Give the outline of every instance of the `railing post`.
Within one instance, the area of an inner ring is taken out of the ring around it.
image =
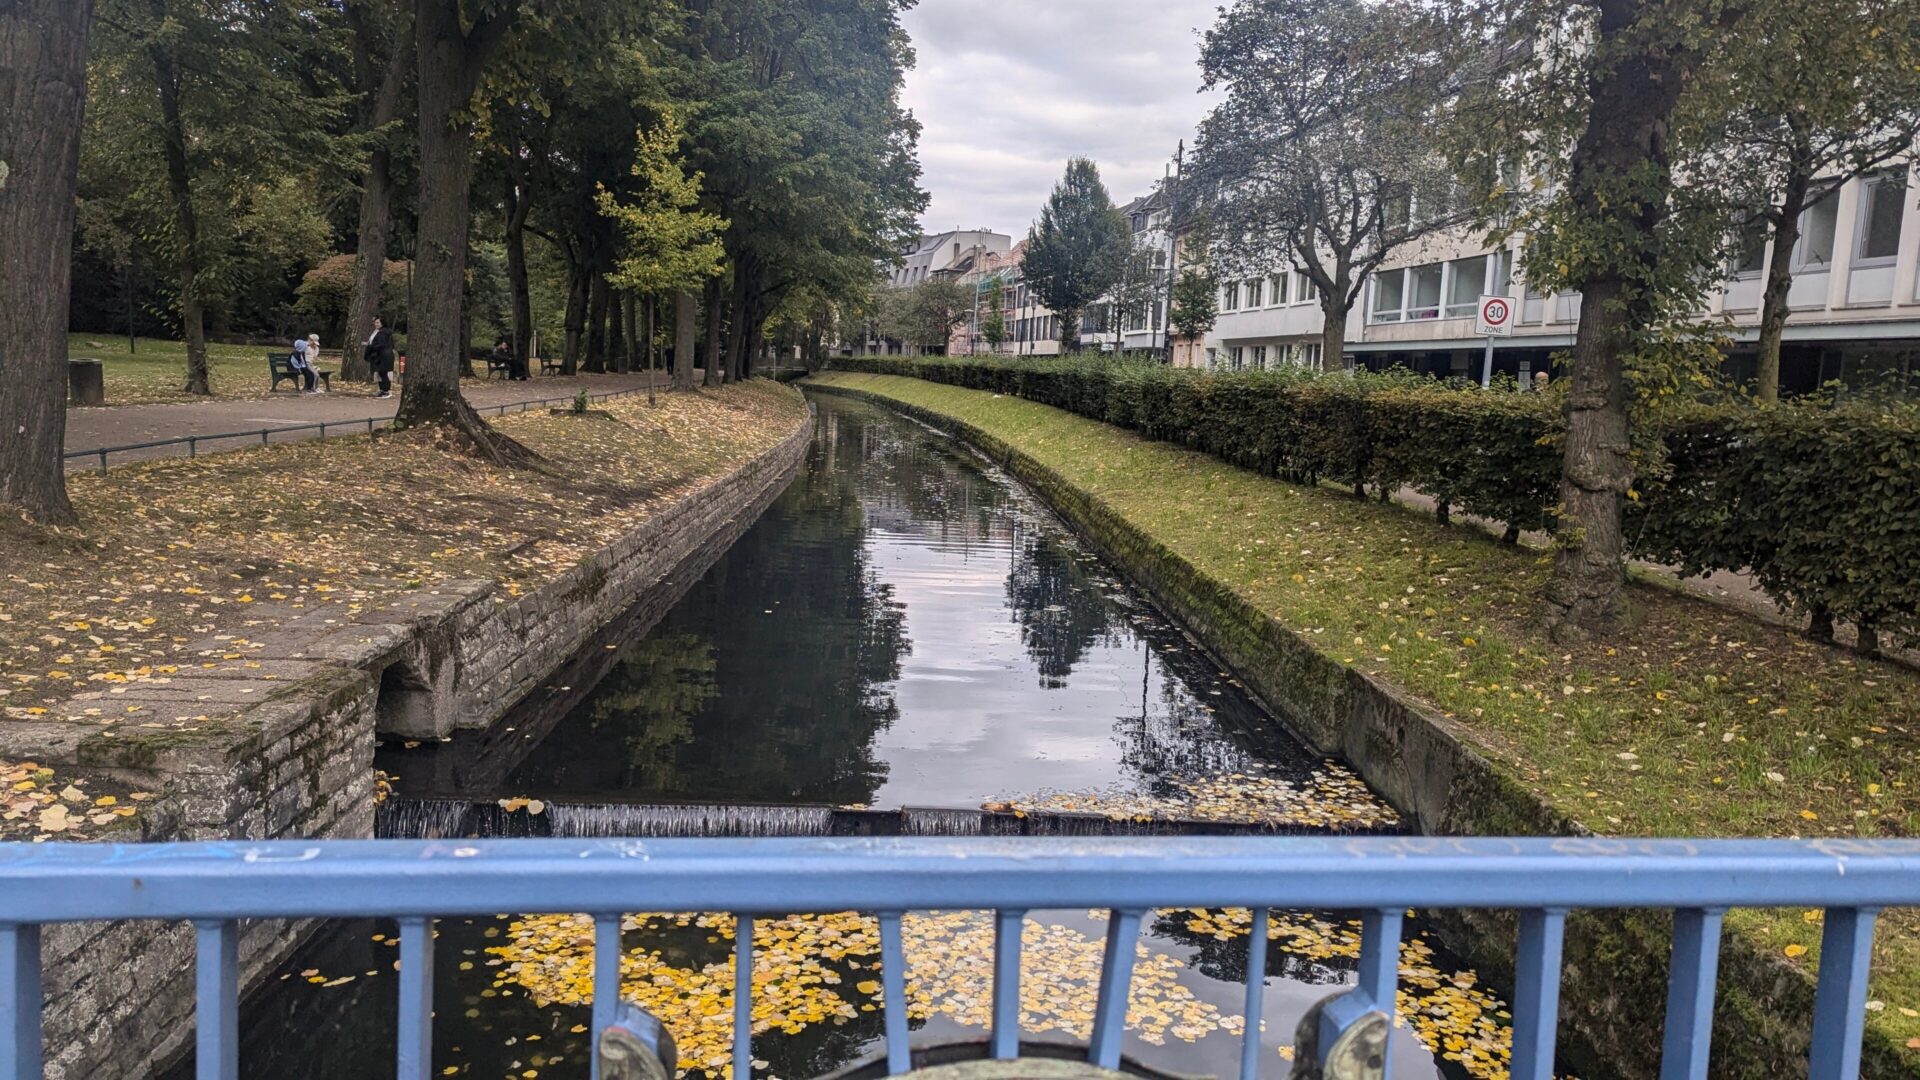
[[[750,1080],[752,1073],[751,1040],[751,996],[752,992],[754,919],[750,914],[742,913],[736,915],[734,1034],[733,1041],[732,1080]]]
[[[407,917],[399,920],[400,946],[399,1030],[397,1056],[397,1080],[425,1080],[432,1073],[433,919],[424,917]]]
[[[596,1047],[602,1034],[614,1021],[620,1001],[622,950],[621,930],[623,915],[594,915],[595,942],[593,977],[592,1038]],[[592,1080],[598,1080],[600,1071],[600,1055],[595,1054],[591,1071]]]
[[[1002,909],[996,913],[994,968],[992,999],[991,1056],[996,1059],[1009,1061],[1018,1057],[1021,1034],[1020,1015],[1020,985],[1022,938],[1025,911],[1018,909]]]
[[[1813,1020],[1810,1077],[1814,1080],[1856,1080],[1860,1065],[1872,937],[1877,913],[1874,909],[1842,909],[1829,909],[1825,916]]]
[[[1660,1080],[1703,1080],[1707,1076],[1716,981],[1723,912],[1718,909],[1686,909],[1676,910]]]
[[[1117,1069],[1121,1055],[1138,931],[1144,913],[1136,910],[1113,910],[1110,914],[1105,953],[1099,982],[1095,1021],[1088,1059],[1099,1068]]]
[[[882,945],[882,970],[884,1021],[889,1075],[901,1075],[911,1070],[911,1049],[905,990],[906,965],[902,937],[902,913],[882,912],[879,916]]]
[[[189,436],[187,440],[189,448],[189,458],[197,457],[197,448],[198,436]]]
[[[1561,958],[1566,911],[1559,909],[1521,911],[1513,1013],[1512,1080],[1553,1080],[1553,1072],[1561,972]]]
[[[195,921],[197,945],[196,1008],[196,1080],[238,1080],[238,1008],[239,990],[236,924],[231,921]]]
[[[42,1075],[42,1000],[40,927],[36,925],[0,924],[0,1074],[19,1080],[35,1080]]]
[[[106,448],[102,448],[99,452],[100,470],[103,474],[108,471],[108,452]]]
[[[1245,1023],[1240,1071],[1241,1080],[1253,1080],[1257,1077],[1261,1040],[1261,1026],[1269,935],[1270,912],[1267,907],[1252,909],[1244,1010]]]

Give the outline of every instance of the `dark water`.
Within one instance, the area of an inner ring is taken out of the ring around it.
[[[1012,481],[943,436],[870,406],[824,396],[807,471],[649,633],[612,632],[493,733],[440,745],[383,747],[379,762],[403,796],[534,797],[566,803],[634,802],[977,807],[982,801],[1049,791],[1165,794],[1182,780],[1237,774],[1310,782],[1327,769]],[[295,1078],[390,1076],[394,1033],[390,926],[361,922],[324,931],[246,1006],[243,1074]],[[586,1008],[539,1004],[486,953],[510,937],[505,918],[441,922],[436,964],[436,1075],[584,1077]],[[1247,939],[1221,940],[1162,915],[1142,935],[1149,954],[1178,962],[1177,995],[1237,1016]],[[1286,1075],[1278,1051],[1306,1007],[1352,977],[1352,959],[1275,946],[1269,963],[1265,1072]],[[818,1076],[879,1048],[880,1013],[857,1011],[841,1023],[817,1022],[755,1043],[768,1073],[786,1077]],[[1129,1053],[1181,1073],[1234,1073],[1240,1038],[1218,1029],[1195,1040],[1129,1041]],[[730,943],[709,928],[666,926],[628,931],[627,947],[659,950],[659,964],[685,972],[725,961]],[[1087,912],[1037,913],[1061,956],[1104,932]],[[1396,1042],[1396,1076],[1434,1076],[1434,1061],[1409,1035]],[[976,1037],[959,1008],[929,1020],[916,1037]],[[872,977],[840,960],[845,986]]]

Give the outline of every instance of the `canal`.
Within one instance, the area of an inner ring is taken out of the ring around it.
[[[949,438],[871,405],[818,394],[816,435],[806,470],[756,525],[653,627],[616,626],[492,732],[429,745],[388,741],[376,762],[393,787],[381,819],[385,834],[454,835],[474,821],[461,800],[539,833],[594,835],[687,831],[685,804],[698,804],[700,827],[729,832],[810,832],[826,808],[920,810],[936,832],[941,811],[992,809],[1044,819],[1053,812],[1260,824],[1290,831],[1392,828],[1393,814],[1344,769],[1310,752],[1017,483]],[[436,940],[435,1075],[520,1078],[585,1076],[591,932],[584,919],[503,912],[495,919],[443,919]],[[390,924],[331,924],[245,1003],[242,1075],[296,1079],[391,1075],[395,948]],[[799,1078],[829,1073],[879,1049],[878,928],[859,915],[795,915],[757,925],[756,1074]],[[1237,1067],[1248,924],[1244,911],[1160,911],[1145,924],[1126,1052],[1177,1073],[1231,1075]],[[731,917],[639,912],[627,920],[625,986],[674,1029],[689,1076],[717,1075],[731,1034]],[[1415,921],[1402,954],[1404,1028],[1396,1034],[1395,1077],[1505,1075],[1505,1007],[1435,947]],[[991,920],[977,912],[911,916],[906,931],[915,1040],[980,1038],[989,1007]],[[1357,928],[1335,913],[1276,913],[1269,957],[1264,1072],[1285,1076],[1294,1026],[1308,1006],[1354,979]],[[1104,930],[1101,912],[1034,912],[1026,928],[1023,1017],[1030,1039],[1085,1039]]]

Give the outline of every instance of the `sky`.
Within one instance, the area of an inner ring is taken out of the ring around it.
[[[1213,19],[1220,0],[921,0],[903,19],[917,51],[917,65],[907,76],[904,101],[923,125],[919,149],[923,186],[933,197],[923,223],[927,232],[984,227],[1022,239],[1072,155],[1093,157],[1116,204],[1150,192],[1212,100],[1199,94],[1198,35]]]

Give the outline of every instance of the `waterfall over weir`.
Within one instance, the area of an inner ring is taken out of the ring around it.
[[[522,799],[510,801],[520,808],[509,810],[502,802],[393,798],[380,805],[376,819],[376,836],[395,839],[552,837],[557,838],[607,838],[863,836],[1052,836],[1391,834],[1397,829],[1360,827],[1341,829],[1192,820],[1116,820],[1096,815],[1034,811],[1019,813],[956,808],[855,809],[813,806],[688,804],[540,803],[541,811],[533,814]]]

